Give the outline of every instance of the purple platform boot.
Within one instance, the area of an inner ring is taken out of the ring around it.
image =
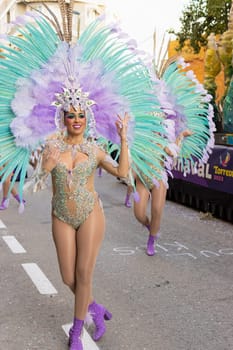
[[[6,210],[8,208],[9,204],[9,198],[3,197],[0,207],[0,210]]]
[[[147,255],[152,256],[155,254],[155,250],[154,246],[155,236],[154,236],[150,234],[148,238],[147,245]]]
[[[131,208],[132,205],[130,200],[130,196],[131,195],[127,194],[125,199],[125,203],[124,203],[127,208]]]
[[[103,305],[99,304],[98,304],[94,301],[89,305],[88,310],[89,314],[90,313],[96,328],[94,333],[93,336],[93,340],[98,341],[103,336],[106,331],[106,328],[104,320],[111,320],[112,316],[112,315]]]
[[[17,194],[13,197],[18,201],[16,202],[21,203],[20,198],[18,194]],[[22,202],[25,203],[26,202],[23,198]]]
[[[25,202],[26,202],[23,198],[21,202],[19,195],[17,194],[15,195],[14,196],[14,197],[19,204],[18,212],[21,214],[24,212]]]
[[[155,249],[154,242],[158,240],[159,236],[159,234],[154,235],[156,236],[149,234],[148,240],[147,243],[147,255],[149,256],[153,256],[155,253]]]
[[[72,332],[70,332],[69,343],[69,350],[83,350],[83,344],[82,346],[81,336],[84,323],[84,321],[76,318],[74,318],[74,320],[72,328]]]
[[[154,244],[156,240],[157,241],[159,237],[159,233],[158,233],[155,235],[151,235],[151,233],[150,233],[149,234],[149,235],[147,243],[147,255],[149,256],[153,256],[155,253],[155,248]],[[151,225],[147,224],[145,226],[149,232],[150,232],[150,227],[150,226]]]

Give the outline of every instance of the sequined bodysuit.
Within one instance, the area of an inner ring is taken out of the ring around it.
[[[76,230],[87,218],[92,211],[97,198],[97,194],[88,190],[87,187],[88,180],[93,174],[97,166],[97,158],[96,160],[97,151],[96,144],[86,142],[80,145],[71,146],[66,144],[62,141],[59,141],[56,145],[60,150],[62,152],[69,150],[72,152],[82,152],[88,156],[86,160],[81,162],[76,163],[73,169],[69,170],[65,164],[60,161],[52,171],[54,194],[52,200],[52,212],[54,216],[70,225]]]
[[[158,178],[153,181],[152,177],[150,177],[143,172],[141,171],[139,171],[140,175],[139,178],[144,184],[148,190],[148,191],[152,191],[152,190],[155,185],[159,180],[159,178]],[[167,178],[166,171],[162,171],[164,172],[160,172],[160,173],[162,176],[163,181],[167,181]],[[150,167],[156,172],[158,172],[158,169],[152,164],[150,164]]]
[[[140,174],[140,180],[143,181],[143,182],[146,186],[149,191],[151,191],[153,189],[154,185],[154,184],[151,178],[142,172]]]

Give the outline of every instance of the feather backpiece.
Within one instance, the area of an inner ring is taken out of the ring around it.
[[[174,132],[173,141],[185,130],[190,130],[192,135],[181,139],[180,149],[177,160],[179,162],[180,168],[183,172],[187,172],[196,163],[206,163],[211,153],[214,146],[214,137],[215,125],[213,121],[213,108],[210,102],[212,97],[204,88],[202,84],[197,79],[193,71],[187,69],[188,65],[183,61],[185,60],[181,57],[166,65],[160,77],[156,77],[157,85],[155,92],[166,116],[166,121],[172,121],[174,124]]]
[[[128,142],[132,163],[136,172],[142,172],[151,178],[159,180],[163,178],[163,160],[167,157],[164,149],[168,142],[165,136],[166,129],[163,123],[164,115],[161,111],[159,102],[154,93],[154,87],[155,83],[151,77],[149,65],[145,63],[148,59],[145,54],[139,51],[135,42],[128,37],[115,23],[106,24],[105,18],[100,17],[85,29],[78,41],[73,44],[61,40],[54,28],[47,19],[35,12],[28,12],[14,23],[15,34],[2,36],[0,40],[1,55],[0,64],[1,71],[0,80],[0,168],[1,185],[14,169],[10,190],[20,172],[19,194],[22,201],[23,186],[30,157],[33,152],[45,142],[46,138],[55,132],[57,127],[56,118],[57,111],[53,103],[56,93],[60,93],[66,87],[81,87],[95,102],[91,108],[95,117],[96,137],[102,137],[117,147],[120,147],[120,140],[115,127],[117,115],[126,112],[131,116],[128,129]]]

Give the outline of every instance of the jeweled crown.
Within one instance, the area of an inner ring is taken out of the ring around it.
[[[61,93],[57,93],[55,94],[56,98],[56,100],[52,102],[53,107],[54,106],[59,107],[65,111],[69,111],[71,105],[75,108],[79,107],[80,105],[81,109],[86,110],[90,108],[96,102],[88,98],[89,94],[88,92],[83,92],[81,88],[80,87],[78,88],[63,88],[63,92]]]

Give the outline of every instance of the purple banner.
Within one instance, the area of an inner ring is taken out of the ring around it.
[[[186,177],[181,171],[181,166],[178,161],[172,172],[175,179],[181,179],[188,182],[193,183],[219,191],[233,194],[233,147],[221,146],[216,145],[213,150],[213,152],[210,156],[207,164],[201,165],[194,165],[191,169],[190,173],[188,175],[188,166]]]

